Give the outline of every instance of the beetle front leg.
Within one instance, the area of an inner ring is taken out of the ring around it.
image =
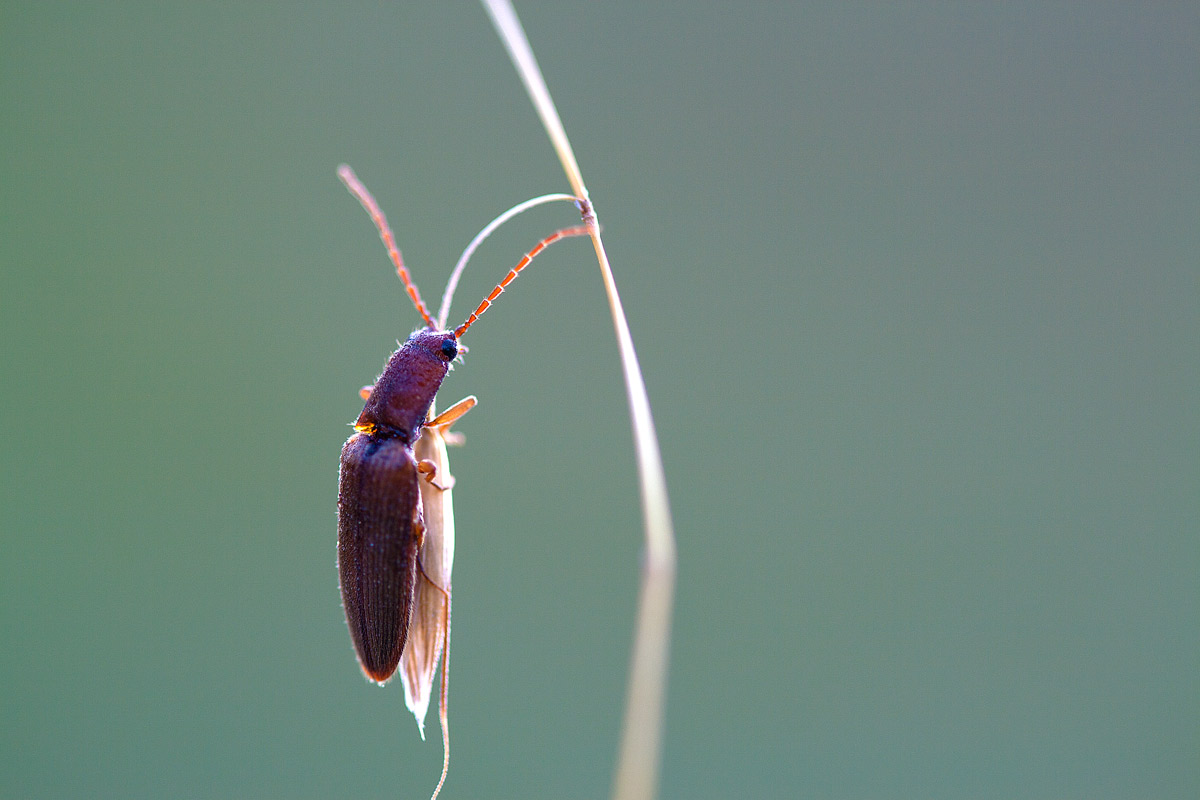
[[[465,442],[462,433],[453,433],[449,431],[450,426],[477,404],[477,398],[473,396],[468,396],[454,404],[432,419],[426,422],[425,427],[439,428],[444,442],[447,446],[460,446]]]

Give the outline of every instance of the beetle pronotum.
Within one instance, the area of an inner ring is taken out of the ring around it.
[[[424,322],[392,355],[374,385],[361,391],[365,404],[341,453],[338,502],[338,563],[343,606],[357,657],[366,676],[382,685],[405,659],[401,675],[406,691],[406,702],[422,729],[433,677],[440,654],[442,672],[439,702],[444,751],[443,771],[433,795],[435,799],[445,780],[449,759],[447,703],[453,521],[449,490],[452,484],[445,448],[449,426],[476,404],[469,396],[435,417],[432,412],[436,393],[455,358],[464,350],[458,341],[541,250],[562,239],[590,233],[585,225],[559,230],[542,240],[516,264],[461,325],[452,330],[444,326],[457,277],[475,245],[497,225],[537,201],[530,201],[501,216],[472,242],[449,282],[438,322],[431,317],[402,259],[387,221],[375,200],[345,164],[338,175],[371,216],[409,296]]]

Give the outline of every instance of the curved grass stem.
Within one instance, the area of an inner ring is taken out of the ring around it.
[[[644,527],[645,549],[624,718],[612,793],[614,800],[650,800],[656,793],[663,727],[676,556],[664,471],[648,398],[629,329],[601,236],[600,226],[568,138],[517,15],[508,0],[482,0],[518,72],[553,145],[572,188],[582,204],[607,293],[623,369],[636,454]]]

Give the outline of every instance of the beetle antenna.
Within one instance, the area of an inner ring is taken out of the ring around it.
[[[502,293],[505,289],[540,252],[550,245],[564,238],[589,235],[591,229],[586,225],[581,225],[560,230],[541,240],[511,269],[505,277],[480,304],[467,320],[454,331],[455,338],[460,338]]]
[[[338,175],[347,188],[358,200],[371,217],[375,225],[400,278],[405,286],[407,292],[427,326],[432,329],[436,329],[435,323],[419,293],[417,288],[404,264],[403,260],[385,216],[373,196],[359,180],[353,171],[348,165],[343,164],[338,167]]]
[[[477,234],[461,255],[447,283],[438,315],[437,326],[440,331],[447,325],[451,303],[461,275],[469,259],[480,244],[493,232],[505,222],[523,212],[539,205],[560,200],[576,202],[576,197],[564,194],[548,194],[528,200],[513,207],[496,218]]]

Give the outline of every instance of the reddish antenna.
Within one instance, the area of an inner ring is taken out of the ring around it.
[[[481,230],[462,253],[447,283],[437,318],[437,325],[439,330],[445,329],[448,322],[450,306],[460,278],[468,261],[479,245],[504,223],[519,214],[536,206],[555,201],[569,201],[578,204],[578,199],[570,195],[562,194],[548,194],[530,199],[511,208],[496,218]]]
[[[338,167],[338,175],[347,188],[358,200],[371,217],[377,229],[397,272],[417,310],[428,327],[433,330],[437,328],[405,265],[385,216],[372,195],[360,181],[348,165],[343,164]]]
[[[505,277],[480,304],[464,323],[454,330],[455,337],[461,339],[462,335],[468,330],[530,262],[543,250],[550,245],[564,238],[589,235],[590,229],[586,224],[560,230],[541,240],[511,269]]]

